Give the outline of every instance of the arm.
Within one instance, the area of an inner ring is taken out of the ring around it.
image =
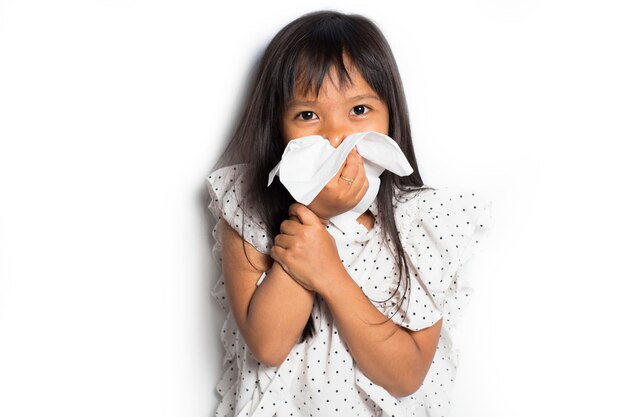
[[[442,320],[437,321],[433,326],[417,331],[410,331],[397,325],[392,321],[376,325],[387,319],[370,301],[346,272],[334,280],[332,285],[320,293],[329,307],[342,338],[348,346],[352,355],[360,370],[377,384],[384,388],[395,397],[403,397],[412,394],[419,389],[431,365],[439,338]]]
[[[222,247],[222,267],[228,300],[238,327],[253,355],[261,362],[270,366],[279,366],[299,339],[311,313],[315,293],[305,289],[290,277],[277,262],[273,262],[270,256],[263,254],[242,239],[240,235],[224,221],[220,219],[221,224],[220,228]],[[263,270],[267,275],[260,286],[255,286]],[[246,245],[246,254],[242,246]]]
[[[440,333],[441,320],[431,327],[414,332],[410,332],[391,321],[378,325],[387,319],[370,301],[348,273],[339,258],[335,241],[314,213],[301,204],[293,204],[290,208],[290,215],[295,216],[281,224],[281,234],[277,235],[271,255],[295,281],[305,288],[320,294],[328,304],[342,337],[348,346],[358,366],[372,381],[381,386],[397,398],[416,392],[421,385],[433,359]]]

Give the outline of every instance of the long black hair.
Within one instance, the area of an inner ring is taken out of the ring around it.
[[[389,136],[397,142],[413,169],[411,176],[399,177],[385,170],[380,176],[381,184],[377,195],[378,219],[382,227],[385,242],[397,255],[396,263],[400,273],[397,292],[401,282],[405,280],[403,300],[408,289],[410,297],[410,280],[407,263],[394,218],[394,201],[407,192],[419,189],[424,185],[419,173],[413,147],[407,105],[398,69],[389,45],[381,32],[373,22],[362,16],[353,14],[349,15],[333,11],[319,11],[304,15],[281,29],[271,41],[263,54],[240,120],[224,152],[217,162],[215,168],[242,163],[247,165],[249,188],[245,194],[248,201],[255,204],[244,204],[243,208],[253,206],[256,213],[266,226],[268,235],[273,239],[279,232],[281,222],[288,218],[287,209],[294,199],[279,181],[275,181],[267,188],[268,173],[280,160],[285,147],[280,125],[285,105],[292,97],[297,87],[318,94],[325,79],[331,69],[335,68],[341,86],[351,81],[344,61],[344,56],[386,104],[389,112]],[[313,321],[310,317],[301,337],[300,343],[314,334]]]

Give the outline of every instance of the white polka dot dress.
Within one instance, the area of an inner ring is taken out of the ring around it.
[[[212,290],[212,294],[227,314],[220,334],[224,349],[223,374],[216,389],[222,398],[214,414],[219,417],[253,417],[372,416],[446,416],[451,405],[450,392],[455,377],[458,358],[451,333],[470,297],[472,290],[463,274],[463,265],[475,252],[478,243],[492,224],[491,202],[468,190],[450,187],[438,189],[424,188],[403,197],[393,204],[400,240],[409,260],[410,288],[406,292],[403,284],[398,288],[399,273],[394,261],[395,256],[383,242],[381,226],[377,219],[371,231],[360,224],[347,234],[331,223],[326,228],[335,239],[341,260],[351,276],[378,309],[397,324],[411,330],[420,330],[444,318],[441,335],[431,367],[421,387],[412,395],[396,398],[367,378],[358,368],[335,326],[329,310],[322,297],[316,296],[312,311],[315,327],[314,337],[295,346],[280,367],[270,367],[262,364],[251,354],[238,330],[228,305],[222,275]],[[269,254],[272,244],[261,221],[246,209],[245,219],[241,205],[246,165],[233,165],[216,170],[207,177],[211,200],[208,207],[217,219],[223,218],[260,252]],[[217,261],[222,262],[218,223],[212,232],[216,243],[212,253]],[[377,206],[375,201],[369,208],[377,218]],[[262,284],[262,274],[257,285]]]

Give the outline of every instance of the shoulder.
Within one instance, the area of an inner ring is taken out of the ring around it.
[[[454,223],[454,227],[461,228],[460,221],[466,225],[471,224],[479,227],[490,228],[492,221],[492,200],[484,194],[468,188],[456,186],[440,187],[434,187],[430,186],[407,192],[397,191],[394,204],[395,217],[400,233],[406,231],[416,224],[423,222],[429,219],[436,224],[447,225]]]
[[[399,206],[405,205],[423,210],[440,212],[473,207],[473,205],[482,206],[490,201],[488,196],[475,190],[469,188],[458,186],[425,186],[411,191],[403,191],[396,189],[395,198]]]
[[[402,245],[408,256],[421,271],[437,271],[451,278],[454,270],[470,258],[476,251],[478,242],[484,238],[493,224],[492,201],[486,195],[467,188],[454,186],[455,187],[431,187],[399,197],[395,210],[395,218]],[[448,280],[443,277],[429,281],[441,284],[440,290],[447,288]]]
[[[272,243],[263,221],[246,197],[248,193],[248,166],[244,164],[237,164],[219,168],[211,172],[206,178],[209,197],[208,208],[218,222],[221,218],[246,241],[251,244],[260,252],[268,254],[271,248]]]
[[[245,197],[247,194],[249,182],[248,181],[248,168],[246,164],[235,164],[216,169],[209,174],[206,178],[206,182],[210,197],[209,208],[217,219],[226,215],[225,210],[232,210],[242,207],[246,201]]]
[[[221,197],[227,193],[233,193],[240,190],[243,191],[246,181],[247,164],[234,164],[216,169],[209,174],[205,179],[211,195],[215,198]]]
[[[461,187],[422,187],[424,188],[397,196],[394,205],[394,213],[401,243],[409,268],[410,273],[417,287],[410,295],[412,313],[400,317],[408,321],[408,328],[415,330],[432,325],[445,313],[444,325],[451,328],[459,316],[456,308],[461,306],[459,300],[466,300],[471,287],[460,272],[462,267],[477,251],[479,244],[493,224],[492,211],[492,201],[485,195],[474,190]]]

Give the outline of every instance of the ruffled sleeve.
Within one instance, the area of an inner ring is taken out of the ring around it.
[[[411,277],[409,291],[405,300],[399,312],[392,319],[398,324],[411,330],[419,330],[432,325],[444,316],[447,329],[454,327],[465,305],[469,300],[472,289],[463,272],[463,266],[477,251],[479,242],[483,240],[493,223],[492,202],[484,196],[470,190],[459,187],[447,187],[437,189],[429,188],[423,189],[406,196],[399,201],[395,210],[395,215],[403,248],[407,255]]]
[[[218,302],[226,314],[220,335],[224,353],[222,364],[222,375],[215,388],[221,397],[215,415],[244,417],[249,416],[269,417],[274,415],[277,408],[285,399],[294,373],[292,368],[295,362],[288,358],[280,367],[270,367],[259,362],[251,353],[239,331],[233,314],[227,301],[224,279],[221,273],[210,293]],[[210,200],[207,206],[217,221],[212,232],[215,241],[212,251],[214,259],[221,265],[222,249],[219,219],[223,219],[247,241],[262,253],[269,253],[273,242],[269,238],[263,223],[243,198],[246,194],[246,165],[239,164],[225,167],[216,170],[206,177]],[[257,285],[263,280],[265,273],[261,273]]]
[[[224,167],[216,170],[206,177],[209,193],[209,209],[217,221],[211,232],[215,242],[212,249],[212,254],[217,263],[221,266],[222,254],[222,249],[220,225],[219,219],[222,218],[246,240],[258,250],[268,254],[271,243],[263,227],[263,223],[256,218],[251,210],[244,208],[245,175],[246,165],[241,164]],[[227,375],[229,367],[232,374],[234,368],[228,366],[237,355],[237,346],[239,342],[237,328],[228,303],[223,273],[211,289],[211,294],[227,315],[221,333],[221,338],[225,353],[223,364],[225,373],[218,386],[218,390],[223,396],[226,386],[233,379]],[[260,274],[260,280],[264,277]]]
[[[457,187],[438,188],[424,188],[402,197],[394,206],[394,214],[402,246],[407,256],[410,287],[403,286],[404,280],[398,282],[397,278],[392,281],[392,288],[399,288],[389,302],[379,305],[379,309],[397,324],[415,332],[431,326],[443,317],[444,321],[435,356],[422,386],[410,396],[395,398],[383,388],[375,384],[356,367],[356,383],[382,411],[378,415],[385,417],[412,416],[442,417],[447,415],[451,401],[451,385],[455,378],[458,361],[458,353],[455,340],[450,331],[454,327],[471,294],[471,288],[462,268],[477,250],[478,244],[486,235],[493,222],[491,201],[471,191]]]
[[[210,200],[208,208],[217,220],[222,218],[241,235],[244,240],[251,244],[262,253],[269,254],[273,243],[268,235],[264,224],[243,197],[246,195],[246,165],[238,164],[217,169],[206,177]]]

